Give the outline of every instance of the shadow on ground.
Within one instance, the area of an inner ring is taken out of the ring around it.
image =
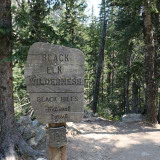
[[[129,123],[115,122],[99,119],[95,120],[85,120],[81,123],[76,125],[81,133],[75,136],[69,136],[68,147],[68,160],[154,160],[160,160],[160,139],[159,141],[160,130],[159,128],[153,127],[144,123]]]

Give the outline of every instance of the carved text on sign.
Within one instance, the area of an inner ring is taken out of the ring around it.
[[[52,123],[75,122],[79,122],[83,117],[84,93],[84,60],[83,53],[79,50],[61,46],[38,42],[32,45],[29,51],[25,68],[25,79],[28,91],[30,96],[31,102],[35,112],[36,118],[42,123]]]

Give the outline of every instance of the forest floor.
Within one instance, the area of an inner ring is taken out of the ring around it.
[[[116,122],[110,121],[100,118],[93,117],[88,119],[84,119],[81,123],[68,123],[69,130],[67,135],[68,139],[67,152],[68,160],[154,160],[160,160],[160,125],[152,126],[143,122],[131,123]],[[45,152],[44,148],[46,148],[42,142],[38,149]]]

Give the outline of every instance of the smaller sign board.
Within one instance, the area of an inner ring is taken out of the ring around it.
[[[66,128],[64,127],[60,127],[56,128],[49,128],[47,132],[47,145],[50,147],[61,147],[67,145],[66,130]]]

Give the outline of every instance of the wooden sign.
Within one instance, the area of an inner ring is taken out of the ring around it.
[[[25,68],[25,79],[27,87],[35,114],[36,118],[42,123],[46,124],[47,123],[54,123],[75,122],[79,122],[83,117],[84,93],[84,60],[83,53],[79,50],[57,45],[53,45],[46,43],[39,42],[32,45],[29,51]]]

